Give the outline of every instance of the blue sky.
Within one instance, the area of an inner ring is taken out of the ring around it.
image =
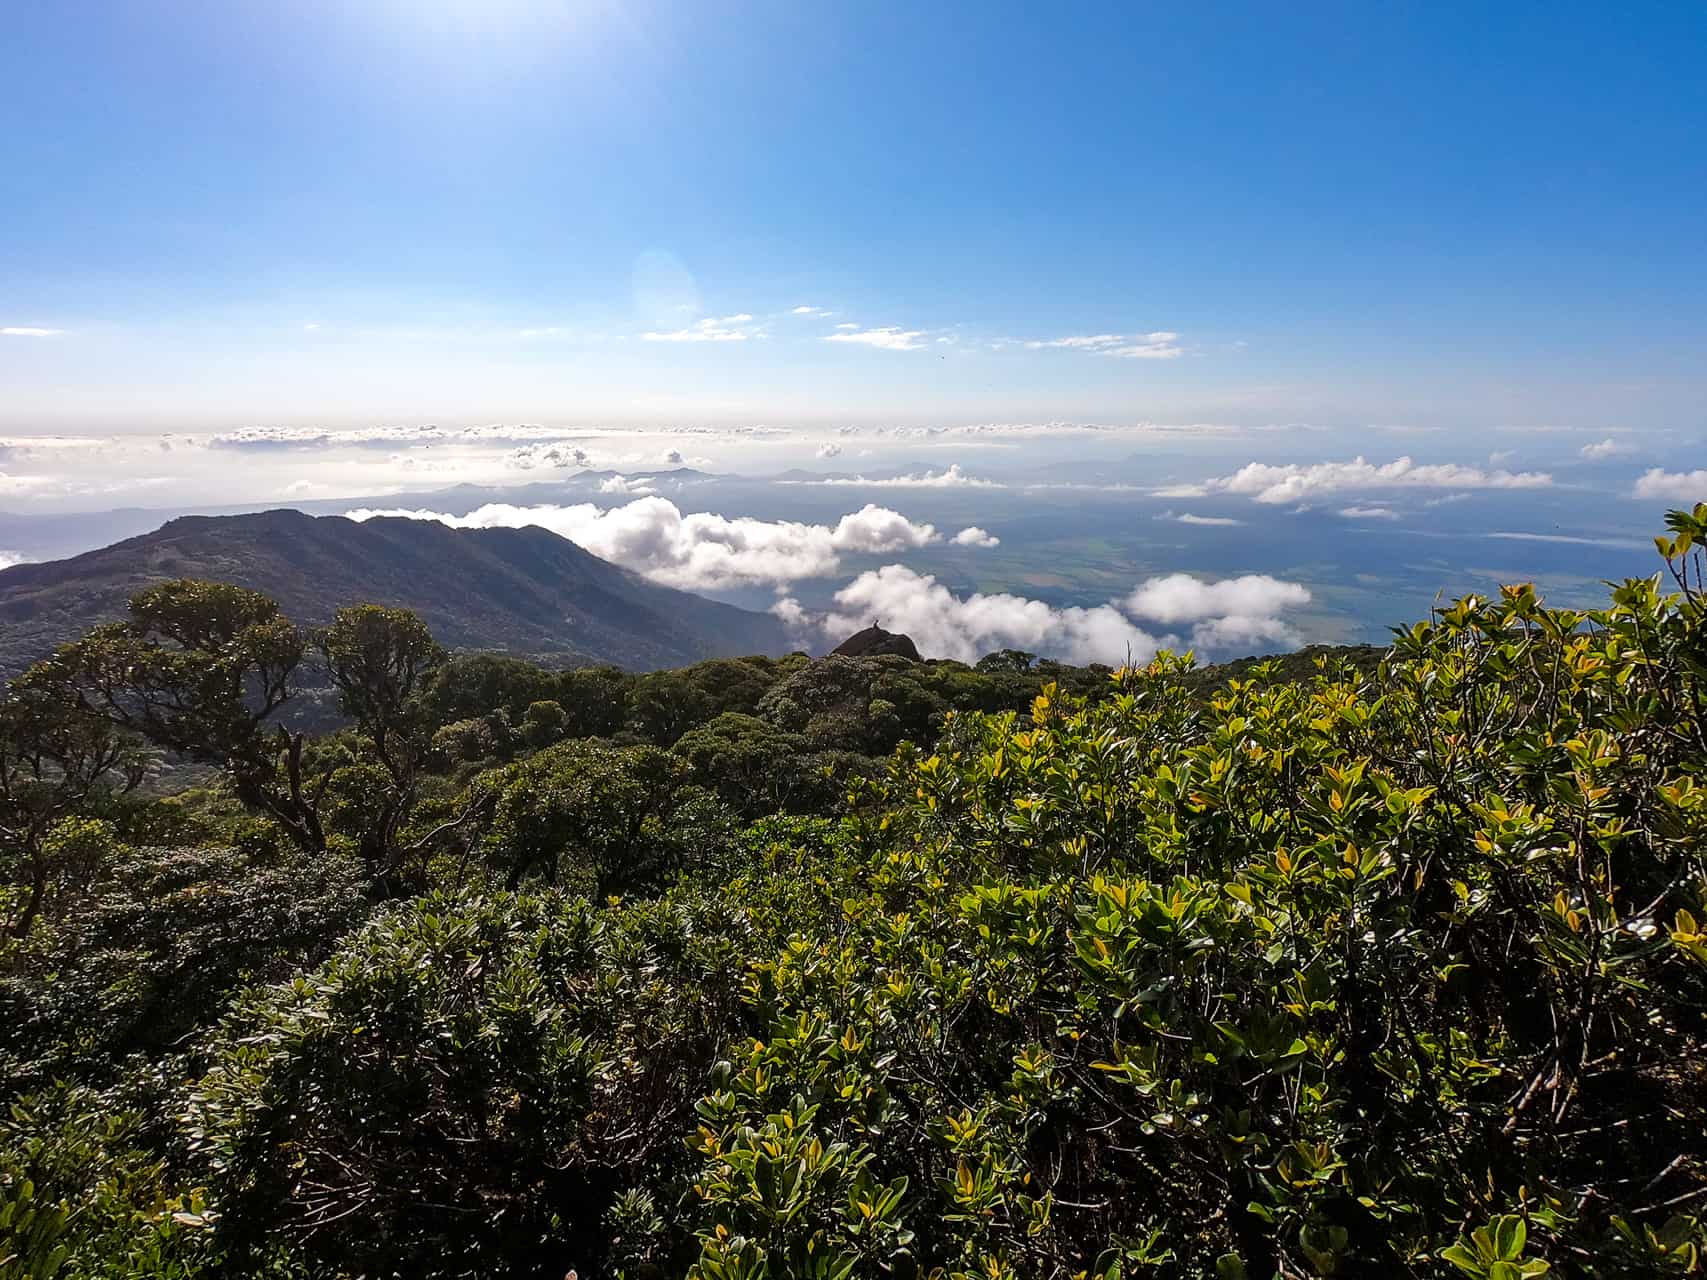
[[[13,432],[526,420],[558,423],[1120,421],[1425,425],[1475,435],[1502,423],[1695,433],[1706,401],[1707,13],[1698,5],[820,5],[421,0],[345,4],[13,3],[0,53],[0,427]]]

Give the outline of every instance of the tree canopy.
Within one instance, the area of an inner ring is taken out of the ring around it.
[[[1168,654],[1139,669],[1079,671],[1002,653],[976,668],[896,658],[741,660],[635,680],[439,656],[410,619],[358,609],[304,651],[335,667],[352,725],[298,752],[326,837],[308,848],[215,751],[231,784],[142,796],[113,781],[72,788],[38,825],[64,872],[53,909],[8,943],[0,1013],[16,1029],[3,1060],[18,1102],[0,1133],[0,1275],[355,1276],[1005,1277],[1680,1276],[1699,1274],[1707,1241],[1707,602],[1706,505],[1669,516],[1662,573],[1614,585],[1599,610],[1550,609],[1527,584],[1462,599],[1402,629],[1376,667],[1357,654],[1202,672]],[[200,628],[100,633],[88,646],[139,646],[145,695],[88,681],[66,709],[85,734],[140,734],[169,749],[176,711],[153,734],[135,699],[184,688],[253,719],[268,703],[252,628],[283,636],[278,617],[242,598],[182,589]],[[378,875],[364,833],[395,802],[390,861]]]

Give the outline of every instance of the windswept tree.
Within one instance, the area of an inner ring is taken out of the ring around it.
[[[17,687],[56,700],[136,734],[191,761],[218,766],[228,774],[239,801],[273,819],[296,845],[316,853],[326,847],[316,796],[304,781],[302,763],[303,734],[270,723],[291,698],[306,643],[301,632],[265,594],[226,584],[177,579],[133,595],[128,620],[98,627],[25,673]]]
[[[342,710],[354,720],[382,774],[379,794],[369,796],[370,816],[357,836],[364,867],[378,881],[393,879],[407,850],[400,846],[400,834],[416,801],[422,769],[433,746],[433,724],[421,704],[420,690],[446,656],[423,621],[410,610],[360,605],[339,610],[332,625],[316,635],[314,643],[338,692]]]
[[[445,657],[424,623],[410,611],[364,604],[340,610],[330,626],[308,637],[266,595],[234,585],[180,580],[147,589],[131,598],[129,620],[98,627],[26,673],[18,682],[19,693],[69,710],[75,721],[130,733],[190,761],[217,766],[229,777],[238,801],[271,819],[299,849],[319,854],[328,848],[328,807],[341,809],[370,881],[389,890],[408,852],[401,836],[417,800],[420,776],[432,743],[432,720],[422,709],[420,692]],[[301,687],[305,658],[318,657],[359,735],[354,758],[337,765],[304,757],[305,733],[277,724],[275,719]],[[342,806],[331,805],[340,788],[346,794]]]
[[[130,791],[143,779],[146,759],[136,738],[115,728],[108,720],[65,705],[42,690],[27,688],[13,691],[0,704],[0,850],[0,867],[16,894],[16,900],[4,902],[7,935],[17,939],[28,935],[56,889],[79,877],[75,854],[81,842],[54,840],[55,829],[80,811],[100,789]]]

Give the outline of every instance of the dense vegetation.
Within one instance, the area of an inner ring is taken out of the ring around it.
[[[1551,611],[1521,584],[1402,629],[1379,666],[1327,656],[1202,675],[1167,655],[1141,670],[1072,670],[1002,653],[974,667],[891,658],[739,660],[641,676],[445,654],[412,614],[367,605],[306,633],[253,591],[182,581],[139,594],[129,621],[97,629],[12,683],[0,726],[0,825],[6,844],[0,1070],[15,1101],[0,1129],[0,1275],[37,1276],[882,1276],[1648,1276],[1696,1274],[1707,1239],[1707,614],[1705,506],[1669,517],[1665,574],[1615,585],[1601,611]],[[336,691],[348,728],[314,739],[275,724],[311,666]],[[162,751],[214,771],[218,783],[160,797],[148,781]]]

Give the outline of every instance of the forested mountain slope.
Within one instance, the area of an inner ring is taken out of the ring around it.
[[[0,675],[11,675],[96,623],[122,617],[130,594],[174,577],[224,581],[261,591],[279,602],[299,623],[324,623],[340,605],[362,602],[401,606],[418,612],[445,646],[540,656],[562,664],[608,662],[639,670],[673,666],[720,655],[785,653],[792,646],[777,619],[653,584],[541,528],[457,530],[436,522],[381,517],[363,522],[277,510],[250,515],[176,518],[153,532],[63,561],[19,565],[0,573]]]

